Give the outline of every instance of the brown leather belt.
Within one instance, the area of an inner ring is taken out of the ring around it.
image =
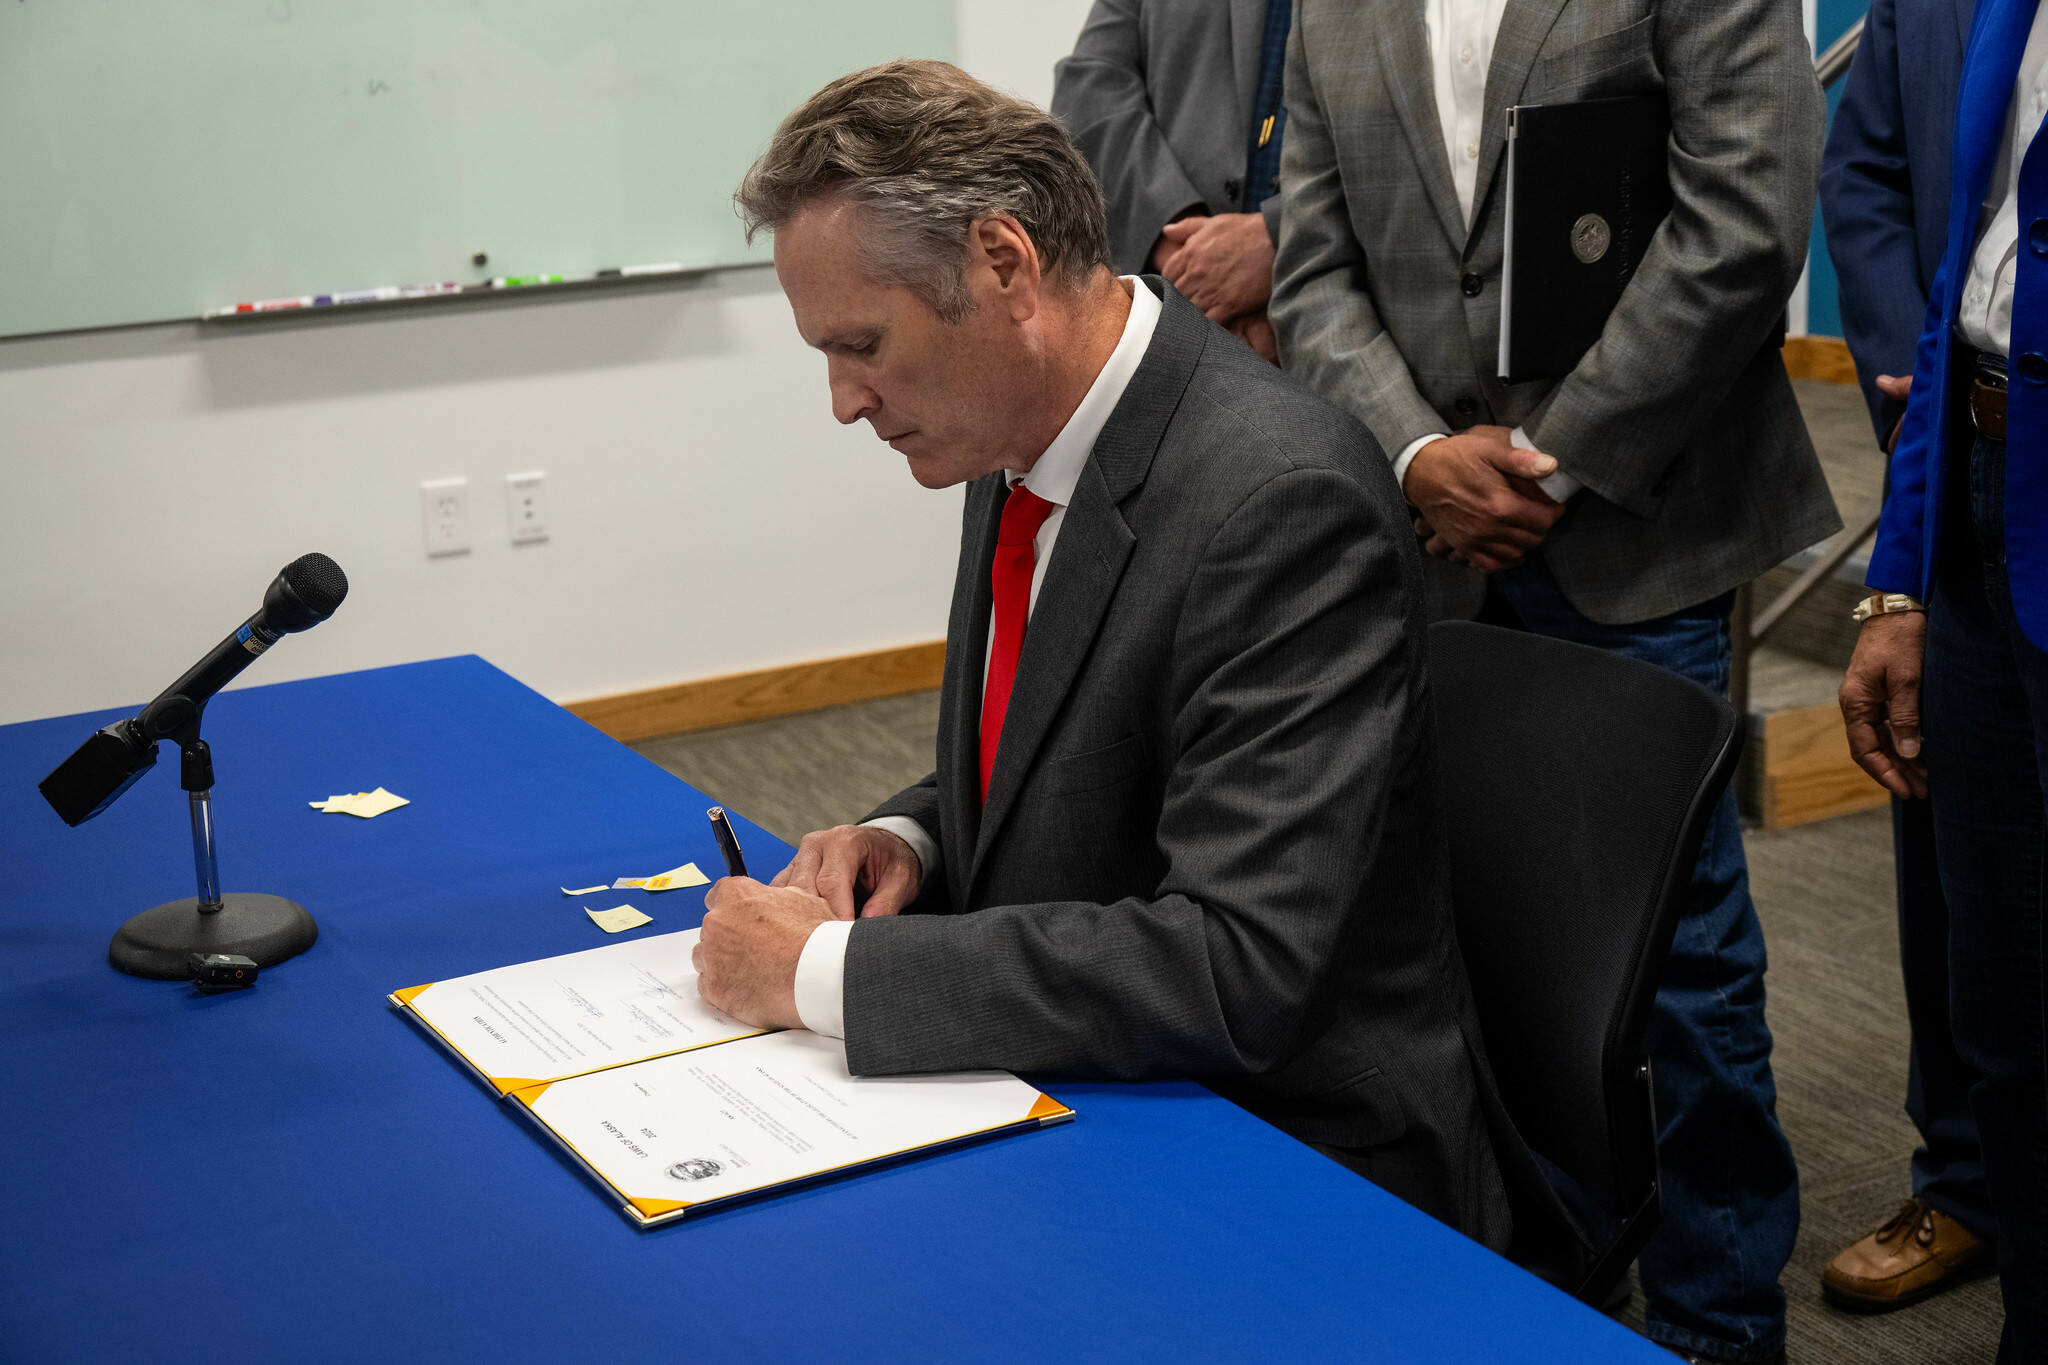
[[[1972,421],[1977,432],[1986,439],[2004,442],[2006,438],[2006,410],[2007,390],[2002,357],[1992,357],[1978,353],[1969,388],[1969,404]]]

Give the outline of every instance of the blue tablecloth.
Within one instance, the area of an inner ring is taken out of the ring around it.
[[[230,692],[208,707],[223,888],[289,895],[316,915],[321,940],[244,992],[203,997],[187,985],[126,977],[105,965],[106,939],[133,912],[192,893],[189,831],[174,752],[106,814],[73,831],[44,806],[34,784],[113,712],[0,727],[0,1360],[17,1361],[1207,1360],[1508,1361],[1666,1360],[1658,1351],[1195,1084],[1043,1083],[1079,1111],[1077,1122],[880,1170],[645,1233],[384,1003],[391,989],[610,942],[560,890],[694,861],[714,876],[721,867],[698,793],[473,656]],[[585,898],[598,907],[630,901],[655,918],[639,935],[691,928],[703,914],[700,889]],[[413,804],[370,821],[310,811],[307,801],[383,784]],[[741,818],[737,831],[760,870],[778,868],[787,848]]]

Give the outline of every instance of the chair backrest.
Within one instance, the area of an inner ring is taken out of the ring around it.
[[[1525,1141],[1613,1216],[1627,1217],[1656,1186],[1654,1130],[1642,1061],[1644,1031],[1705,829],[1734,768],[1740,744],[1735,715],[1726,702],[1682,677],[1621,655],[1523,632],[1449,621],[1431,628],[1430,669],[1451,862],[1455,919],[1487,1050],[1504,1105]]]

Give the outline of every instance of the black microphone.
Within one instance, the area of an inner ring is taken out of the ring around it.
[[[196,725],[203,707],[217,692],[285,634],[306,630],[328,618],[345,598],[348,585],[343,571],[327,556],[313,552],[288,564],[268,587],[260,609],[133,718],[117,722],[95,733],[40,784],[39,790],[68,825],[76,826],[104,810],[155,764],[157,742]]]

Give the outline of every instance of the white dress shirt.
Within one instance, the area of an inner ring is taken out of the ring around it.
[[[2048,6],[2036,9],[2008,112],[1999,160],[1987,187],[1979,233],[1972,253],[1955,324],[1956,332],[1974,349],[2009,355],[2012,307],[2016,288],[2019,224],[2018,170],[2048,111]]]
[[[1506,0],[1425,0],[1424,9],[1437,109],[1459,203],[1469,230],[1474,209],[1487,75]],[[1561,468],[1536,482],[1555,502],[1564,502],[1584,486]],[[1430,433],[1411,442],[1395,455],[1392,468],[1397,481],[1405,488],[1406,472],[1421,449],[1433,441],[1445,439],[1448,433]],[[1518,426],[1511,434],[1511,444],[1520,449],[1535,449],[1526,431]]]
[[[1027,626],[1038,597],[1067,508],[1096,441],[1146,353],[1162,310],[1161,299],[1132,276],[1121,277],[1132,293],[1132,304],[1119,342],[1067,423],[1026,473],[1006,476],[1012,489],[1020,483],[1054,506],[1034,538],[1035,562],[1027,608]],[[844,1037],[844,960],[852,922],[833,920],[817,926],[807,940],[796,971],[794,993],[799,1019],[813,1033]],[[922,882],[944,875],[935,836],[910,818],[881,817],[867,823],[903,838],[920,860]]]

